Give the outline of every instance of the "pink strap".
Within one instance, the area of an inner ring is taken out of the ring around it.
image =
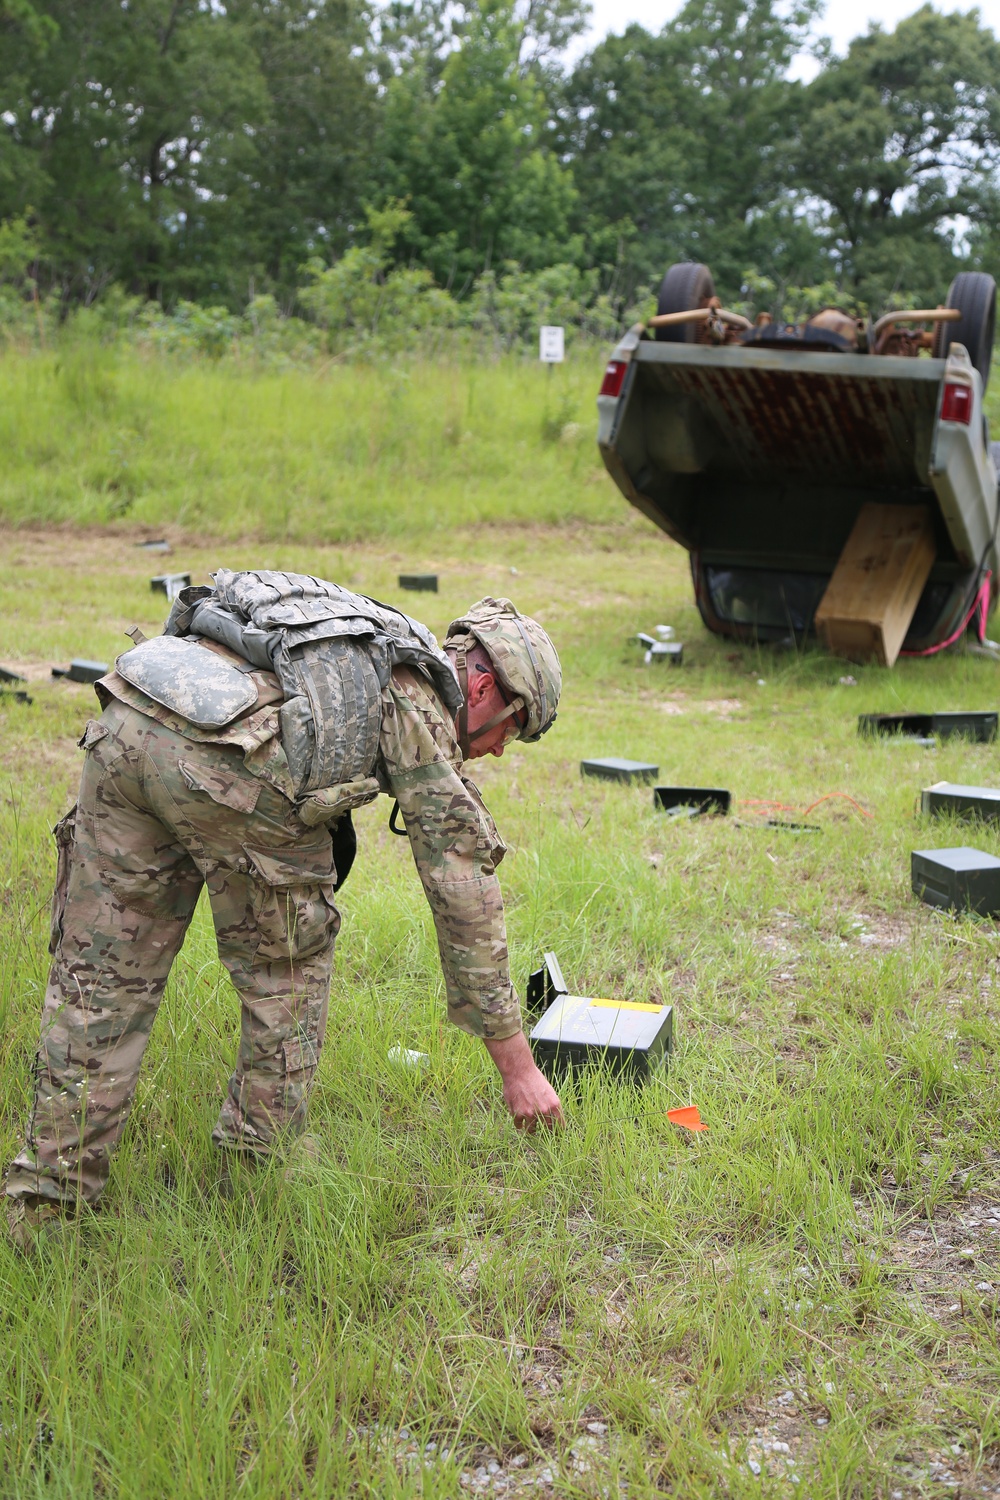
[[[976,628],[977,637],[980,644],[985,640],[990,594],[991,570],[988,570],[984,580],[967,614],[956,630],[946,640],[919,651],[901,651],[899,655],[907,657],[927,657],[946,649],[956,642],[978,612]]]

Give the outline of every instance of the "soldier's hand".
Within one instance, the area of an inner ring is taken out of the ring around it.
[[[503,1040],[487,1040],[485,1044],[502,1077],[504,1102],[518,1128],[532,1134],[540,1124],[550,1127],[564,1124],[564,1117],[558,1096],[534,1062],[529,1043],[522,1032]]]

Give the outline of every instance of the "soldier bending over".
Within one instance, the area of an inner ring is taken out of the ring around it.
[[[544,629],[505,600],[484,599],[450,627],[443,652],[427,628],[398,611],[311,576],[272,572],[221,572],[209,587],[185,588],[171,610],[163,636],[138,642],[96,686],[104,714],[87,725],[79,804],[56,828],[59,858],[52,927],[53,961],[46,993],[27,1142],[9,1169],[10,1231],[25,1246],[47,1222],[100,1195],[131,1107],[141,1061],[172,962],[180,949],[203,884],[208,888],[219,951],[243,1003],[239,1057],[212,1139],[220,1147],[267,1155],[282,1136],[301,1132],[325,1029],[334,945],[340,921],[333,894],[346,877],[356,850],[350,811],[385,791],[394,798],[435,922],[451,1020],[483,1040],[502,1077],[504,1102],[520,1128],[562,1121],[559,1099],[534,1064],[510,978],[502,900],[495,869],[506,849],[462,762],[501,753],[509,738],[535,742],[555,719],[562,677],[558,657]]]

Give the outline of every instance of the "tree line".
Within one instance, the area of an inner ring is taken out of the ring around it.
[[[170,308],[201,304],[240,312],[256,299],[262,309],[343,318],[344,298],[393,282],[403,318],[445,296],[455,306],[548,276],[584,304],[623,310],[679,259],[706,261],[728,300],[782,301],[797,287],[877,308],[894,298],[939,301],[957,268],[1000,265],[1000,46],[976,13],[941,15],[926,5],[890,32],[872,28],[841,57],[820,50],[818,74],[807,85],[789,73],[819,19],[822,0],[692,0],[656,35],[634,24],[567,66],[566,49],[587,27],[585,0],[149,0],[0,0],[0,278],[12,296],[69,309],[99,302],[111,289]]]

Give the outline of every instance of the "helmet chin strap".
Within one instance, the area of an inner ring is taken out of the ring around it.
[[[499,724],[519,711],[524,705],[524,699],[519,696],[477,729],[471,736],[468,729],[468,672],[466,647],[464,643],[455,646],[456,660],[456,668],[462,693],[462,702],[457,719],[458,740],[463,760],[470,758],[472,743],[491,731]]]
[[[456,647],[456,665],[462,697],[462,701],[457,720],[458,738],[463,760],[469,759],[470,745],[468,733],[468,678],[466,648],[464,642]]]
[[[518,696],[511,704],[504,707],[502,711],[495,715],[470,736],[470,741],[474,741],[486,734],[506,719],[514,715],[518,710],[524,706],[524,700]]]

